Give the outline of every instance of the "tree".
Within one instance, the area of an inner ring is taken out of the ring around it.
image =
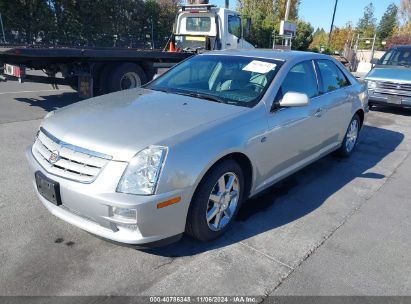
[[[317,28],[313,35],[313,39],[309,47],[310,49],[319,51],[320,49],[321,51],[321,47],[325,47],[327,43],[328,39],[328,35],[324,29],[322,28]]]
[[[0,10],[2,14],[5,28],[8,39],[14,39],[19,42],[34,43],[40,41],[42,37],[47,36],[52,26],[52,15],[46,1],[42,0],[13,0],[15,1],[0,0]]]
[[[411,35],[411,0],[401,0],[400,7],[399,11],[398,26],[395,31],[395,35],[398,36]]]
[[[392,36],[397,25],[397,21],[398,7],[396,4],[392,3],[387,8],[387,9],[382,17],[378,27],[377,32],[378,38],[382,41]]]
[[[286,0],[278,0],[273,2],[273,0],[237,0],[238,9],[244,18],[250,17],[252,21],[252,27],[248,40],[254,45],[260,47],[271,47],[270,42],[272,42],[272,37],[273,33],[279,33],[280,21],[284,19],[286,7]],[[290,21],[296,22],[298,18],[298,11],[300,0],[292,0],[289,18]]]
[[[411,44],[411,35],[402,35],[400,36],[394,36],[387,40],[386,49],[388,49],[396,45],[407,45]]]
[[[376,19],[374,13],[375,9],[373,3],[369,3],[364,9],[364,14],[363,16],[359,21],[357,25],[357,31],[365,37],[373,37],[376,27]]]
[[[306,51],[309,47],[313,40],[313,34],[314,30],[310,23],[303,21],[304,20],[299,20],[297,24],[297,31],[296,36],[292,44],[293,49],[302,51]]]
[[[351,26],[351,24],[348,24],[344,27],[340,28],[336,27],[333,31],[333,34],[330,43],[329,48],[334,51],[342,52],[345,48],[351,38],[353,34],[353,30]]]

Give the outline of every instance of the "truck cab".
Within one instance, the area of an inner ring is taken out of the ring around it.
[[[225,8],[221,8],[208,4],[194,4],[190,5],[182,6],[176,18],[176,22],[174,28],[173,43],[176,50],[181,50],[192,51],[204,49],[205,50],[216,50],[226,49],[249,48],[255,48],[244,39],[244,32],[242,18],[238,12]]]

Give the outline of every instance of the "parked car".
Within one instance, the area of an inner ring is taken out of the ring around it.
[[[368,84],[369,91],[370,107],[376,104],[380,104],[403,107],[411,107],[411,45],[395,47],[387,51],[381,59],[377,61],[375,67],[369,72],[365,78]]]
[[[42,203],[56,216],[95,235],[118,242],[143,246],[165,244],[176,240],[185,232],[202,241],[209,241],[218,237],[229,228],[244,201],[327,154],[337,150],[343,157],[353,153],[363,123],[368,101],[366,85],[360,83],[335,60],[325,55],[302,52],[280,52],[257,50],[214,51],[196,56],[178,65],[144,87],[110,94],[80,102],[48,114],[42,123],[35,142],[27,154],[33,172],[35,189]]]
[[[338,61],[350,72],[352,72],[352,66],[348,59],[343,56],[342,56],[338,54],[333,54],[332,57],[333,57]]]

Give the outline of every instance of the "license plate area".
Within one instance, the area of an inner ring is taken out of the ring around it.
[[[5,64],[4,67],[4,74],[15,77],[20,78],[24,78],[25,74],[26,76],[25,69],[23,66],[18,66],[7,64]]]
[[[35,174],[35,177],[37,189],[42,196],[49,201],[57,206],[63,205],[62,204],[60,194],[59,183],[52,180],[47,177],[42,173],[38,170]]]
[[[392,104],[401,105],[402,101],[402,97],[394,95],[395,96],[390,96],[390,98],[388,98],[388,102]]]

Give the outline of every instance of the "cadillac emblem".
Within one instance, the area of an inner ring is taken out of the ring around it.
[[[49,156],[49,161],[51,164],[55,164],[60,158],[59,151],[55,150],[56,151],[52,151],[50,157]]]

